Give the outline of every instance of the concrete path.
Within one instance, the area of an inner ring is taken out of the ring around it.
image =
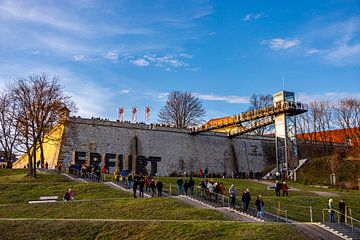
[[[309,240],[342,240],[345,239],[332,233],[320,227],[318,224],[314,223],[300,223],[296,224],[292,224],[296,229],[308,237]]]

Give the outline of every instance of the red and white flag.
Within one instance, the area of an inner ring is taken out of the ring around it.
[[[132,121],[134,124],[137,120],[137,107],[132,107]]]
[[[118,120],[122,122],[124,121],[124,117],[125,111],[124,107],[120,107],[118,113]]]
[[[146,106],[145,109],[145,123],[149,121],[150,117],[151,108],[148,106]]]

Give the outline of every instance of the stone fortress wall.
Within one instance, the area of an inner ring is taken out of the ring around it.
[[[223,133],[208,132],[196,135],[190,135],[188,130],[168,127],[99,120],[70,117],[65,125],[65,130],[60,149],[59,163],[81,162],[86,161],[93,164],[106,163],[112,172],[117,167],[129,170],[145,170],[149,173],[161,175],[169,175],[173,173],[193,172],[198,173],[200,168],[208,168],[209,173],[222,174],[225,170],[228,175],[244,171],[248,177],[250,172],[261,172],[271,164],[275,164],[275,143],[273,137],[261,137],[245,135],[230,139]]]

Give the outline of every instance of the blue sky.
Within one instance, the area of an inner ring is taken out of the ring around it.
[[[360,97],[360,1],[351,0],[303,1],[238,0],[230,1],[146,1],[95,1],[91,0],[47,1],[12,1],[0,0],[0,82],[3,86],[7,82],[30,73],[46,73],[59,76],[66,91],[76,103],[79,110],[77,116],[117,119],[117,107],[125,106],[125,119],[130,120],[131,106],[139,107],[138,121],[144,121],[144,106],[151,106],[151,122],[156,122],[157,114],[171,90],[191,91],[201,99],[207,111],[206,119],[238,113],[248,109],[248,99],[253,93],[272,94],[282,89],[282,79],[284,73],[286,89],[296,92],[298,98],[307,102],[316,99],[335,100],[344,97]]]

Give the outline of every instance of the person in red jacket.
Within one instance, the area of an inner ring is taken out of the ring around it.
[[[105,177],[107,170],[106,166],[104,165],[101,170],[103,180],[105,181]]]
[[[285,196],[285,193],[287,197],[288,195],[288,187],[285,181],[284,181],[282,185],[283,196]]]

